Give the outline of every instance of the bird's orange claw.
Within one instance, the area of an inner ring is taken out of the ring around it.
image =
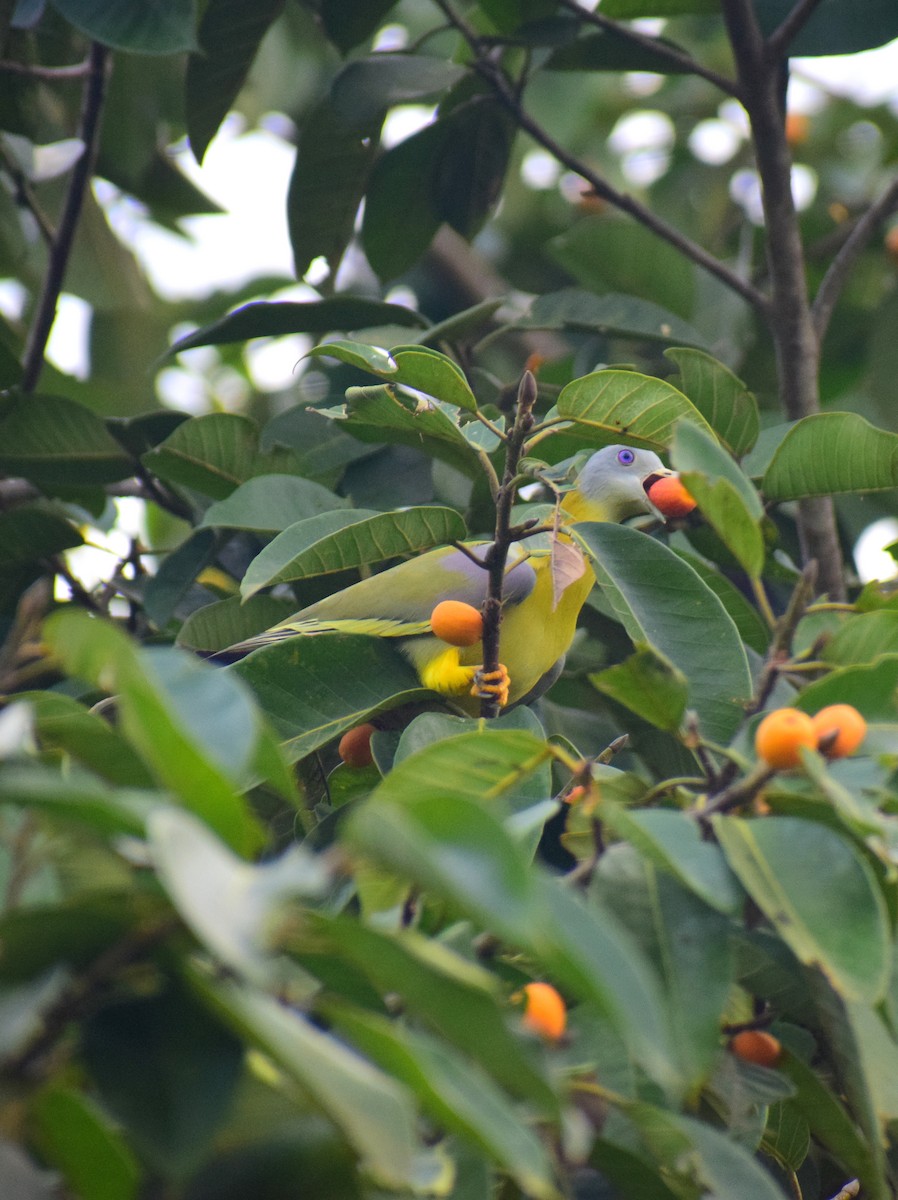
[[[471,695],[481,699],[496,699],[501,707],[505,707],[508,703],[511,681],[506,666],[500,663],[498,669],[487,673],[481,667],[475,672]]]

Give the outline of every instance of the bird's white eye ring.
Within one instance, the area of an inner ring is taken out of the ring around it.
[[[623,465],[631,465],[635,459],[635,454],[633,450],[624,448],[619,451],[617,457],[619,462]]]

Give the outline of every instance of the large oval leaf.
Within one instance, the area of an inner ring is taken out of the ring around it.
[[[174,54],[196,49],[194,5],[191,0],[158,0],[151,4],[134,4],[129,0],[53,0],[53,5],[64,18],[88,37],[106,45],[131,52],[154,55]]]
[[[891,936],[885,903],[869,865],[851,843],[830,828],[808,820],[786,816],[747,821],[738,817],[713,817],[714,830],[734,872],[782,938],[802,962],[819,966],[837,992],[846,998],[875,1003],[882,995],[890,976]]]
[[[672,380],[689,398],[706,419],[721,440],[736,457],[740,457],[753,447],[759,432],[759,414],[755,397],[737,377],[723,364],[705,352],[692,348],[677,347],[666,350],[664,355],[676,364],[679,374]]]
[[[404,554],[413,553],[463,538],[467,531],[461,516],[452,508],[423,506],[395,512],[383,513],[345,509],[308,518],[291,525],[275,538],[249,565],[241,585],[241,593],[248,598],[264,587],[277,583],[329,573],[378,562]]]
[[[764,473],[761,489],[768,500],[779,501],[838,493],[884,490],[898,487],[898,435],[876,428],[856,413],[819,413],[804,418],[790,427]]]
[[[136,464],[95,413],[78,402],[63,397],[13,394],[0,400],[0,471],[9,475],[23,476],[39,485],[60,486],[109,483],[134,474]]]
[[[562,389],[557,402],[557,415],[591,427],[611,441],[623,438],[662,452],[671,442],[677,422],[682,420],[691,421],[711,431],[704,418],[686,397],[674,387],[664,381],[632,371],[610,369],[593,373],[573,381]]]
[[[271,533],[280,532],[298,521],[323,513],[344,508],[348,502],[314,481],[293,475],[267,474],[249,479],[223,500],[211,504],[204,515],[201,525]]]
[[[462,371],[455,362],[440,352],[427,347],[413,345],[397,347],[388,352],[375,346],[347,341],[337,341],[322,344],[309,352],[311,356],[332,357],[378,376],[392,383],[405,385],[447,403],[472,411],[476,411],[477,403]]]
[[[752,683],[746,654],[734,623],[717,596],[684,561],[662,544],[629,527],[606,523],[578,525],[577,534],[593,561],[598,582],[632,640],[646,642],[677,666],[689,680],[689,704],[698,714],[707,737],[727,742],[744,718],[742,703],[751,696]]]

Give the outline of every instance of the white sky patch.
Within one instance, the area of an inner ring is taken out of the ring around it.
[[[898,577],[898,564],[891,554],[887,553],[884,547],[898,540],[898,519],[891,517],[884,517],[874,522],[865,529],[856,542],[854,549],[854,557],[858,576],[864,584],[876,580],[885,580]]]
[[[416,105],[402,105],[393,109],[388,113],[382,129],[382,141],[385,148],[389,149],[403,141],[433,122],[435,118],[436,110],[434,106]]]
[[[649,185],[665,173],[670,161],[670,151],[675,139],[675,128],[668,114],[654,110],[641,110],[624,116],[616,123],[608,139],[611,149],[621,155],[621,168],[628,181],[636,185]]]
[[[46,358],[58,369],[80,380],[86,380],[90,375],[89,332],[92,309],[88,303],[79,297],[63,292],[59,298],[56,321],[53,326],[47,346]]]
[[[276,338],[257,339],[248,343],[245,352],[247,369],[254,385],[260,392],[278,391],[295,383],[301,368],[300,362],[312,347],[312,339],[307,336],[297,334]]]
[[[828,93],[853,99],[863,105],[874,105],[887,102],[898,111],[898,39],[887,44],[859,54],[792,59],[791,68],[800,77],[816,82]]]
[[[374,52],[403,50],[407,47],[409,35],[406,27],[399,24],[390,24],[383,27],[377,34],[374,40],[372,48]]]
[[[558,180],[561,168],[556,158],[543,149],[534,149],[527,152],[522,159],[520,171],[521,177],[526,186],[534,190],[546,190],[554,187]]]
[[[652,95],[660,89],[665,81],[665,76],[652,72],[638,71],[640,72],[625,72],[623,78],[623,84],[625,89],[629,94],[642,97]]]
[[[23,314],[28,294],[27,289],[17,280],[9,278],[0,280],[0,315],[11,321],[18,321]]]
[[[732,159],[739,149],[743,141],[742,133],[730,122],[719,119],[709,119],[698,123],[693,129],[689,137],[688,144],[691,152],[698,160],[710,165],[721,165]]]

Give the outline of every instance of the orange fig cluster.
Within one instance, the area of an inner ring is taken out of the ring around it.
[[[654,506],[667,518],[680,518],[686,516],[696,508],[697,503],[676,475],[663,476],[654,482],[647,490],[648,497]]]
[[[776,1066],[782,1054],[782,1046],[778,1039],[771,1034],[761,1030],[742,1030],[730,1039],[729,1048],[732,1053],[743,1061],[770,1068]]]
[[[523,989],[525,1005],[522,1021],[524,1027],[549,1041],[558,1041],[565,1034],[567,1013],[565,1002],[557,990],[550,984],[543,982],[532,982],[525,985]]]
[[[445,600],[436,605],[431,614],[431,628],[436,637],[452,645],[464,647],[473,645],[481,640],[483,628],[482,614],[479,610],[464,602],[453,600]]]
[[[782,708],[767,714],[758,726],[755,735],[755,748],[758,755],[768,766],[778,770],[788,770],[801,765],[801,747],[818,750],[826,757],[832,759],[844,757],[854,753],[864,740],[867,728],[865,720],[853,706],[846,704],[838,704],[825,707],[813,716],[794,708]]]
[[[367,767],[374,762],[371,747],[371,737],[375,730],[375,726],[370,723],[364,723],[351,729],[344,734],[338,745],[338,755],[347,766],[357,768]]]

